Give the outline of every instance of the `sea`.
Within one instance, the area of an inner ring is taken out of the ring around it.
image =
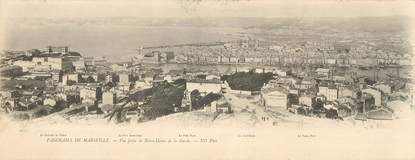
[[[233,38],[228,35],[221,33],[217,30],[213,30],[200,27],[153,26],[149,27],[143,26],[121,25],[107,25],[103,26],[95,25],[89,25],[57,24],[55,25],[36,25],[32,26],[28,25],[21,25],[11,26],[5,29],[7,34],[4,38],[5,42],[3,49],[12,50],[44,49],[47,45],[58,46],[69,46],[70,51],[80,52],[84,56],[124,56],[136,54],[138,48],[143,47],[180,44],[199,43],[209,42],[228,41]]]

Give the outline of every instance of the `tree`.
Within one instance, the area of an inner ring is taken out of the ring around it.
[[[351,51],[349,50],[351,49],[347,48],[345,49],[346,53],[349,53]]]
[[[179,85],[183,85],[186,84],[186,79],[178,79],[174,81],[173,84]]]
[[[366,84],[371,85],[375,84],[377,82],[368,78],[367,78],[364,80]]]
[[[312,103],[313,112],[317,113],[318,112],[319,112],[324,109],[323,104],[324,106],[324,103],[321,99],[317,98],[313,98]]]
[[[297,95],[293,94],[288,94],[288,96],[287,96],[289,104],[299,104],[299,97]]]
[[[95,81],[95,80],[92,76],[88,76],[86,80],[87,83],[94,83]]]
[[[337,119],[339,117],[337,112],[338,111],[332,108],[328,109],[330,110],[327,110],[326,114],[326,118],[335,119]]]
[[[2,108],[7,112],[5,113],[10,113],[13,109],[10,103],[8,102],[6,102],[3,106],[2,104]]]
[[[200,75],[195,76],[199,79],[206,79],[206,75],[202,75],[204,74]]]
[[[53,108],[51,112],[57,112],[63,110],[65,108],[66,108],[67,105],[65,101],[64,100],[60,100],[58,101],[57,101],[55,106],[53,106]]]
[[[80,103],[80,99],[79,95],[67,95],[67,104],[66,102],[67,105],[76,104]]]
[[[100,82],[105,81],[106,75],[104,74],[98,74],[98,76],[97,81]]]
[[[200,100],[202,97],[199,91],[197,89],[195,90],[194,90],[190,93],[191,99],[192,108],[194,109],[198,109],[200,106]]]
[[[131,83],[129,87],[129,90],[131,90],[135,88],[135,83]]]
[[[226,81],[230,76],[228,75],[224,75],[220,77],[221,82],[222,81]]]
[[[20,98],[22,96],[20,92],[18,91],[12,91],[11,93],[11,97],[14,98]]]
[[[72,86],[72,85],[76,84],[76,81],[72,80],[68,80],[67,83],[68,86]]]
[[[117,74],[112,74],[112,82],[119,82],[119,75]]]
[[[115,84],[113,82],[109,82],[105,85],[110,88],[116,87],[115,86]]]
[[[273,74],[271,73],[257,73],[251,72],[247,73],[243,72],[237,72],[237,73],[230,75],[227,77],[224,76],[220,78],[223,79],[221,80],[226,79],[232,89],[241,90],[252,91],[256,91],[260,90],[265,83],[268,83],[269,80],[273,79]]]
[[[199,106],[200,104],[202,106],[207,105],[213,102],[214,101],[219,100],[222,96],[220,94],[210,93],[200,99],[200,101]]]
[[[301,115],[308,115],[306,113],[306,109],[305,111],[304,107],[301,107],[297,109],[297,113]]]
[[[132,74],[131,75],[130,73],[129,78],[131,82],[135,82],[135,81],[139,80],[139,77]]]

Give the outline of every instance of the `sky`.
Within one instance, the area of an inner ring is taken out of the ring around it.
[[[281,0],[3,0],[1,6],[1,10],[2,17],[38,17],[42,18],[83,17],[362,17],[397,16],[411,16],[410,11],[415,5],[414,1],[394,1],[384,0],[380,1],[346,0],[289,0],[285,1]]]

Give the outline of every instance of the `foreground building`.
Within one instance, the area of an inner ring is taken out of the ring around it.
[[[197,90],[201,93],[206,93],[204,94],[211,93],[220,93],[222,88],[222,83],[218,80],[191,80],[187,82],[186,83],[186,89],[190,92],[194,91],[192,90]]]
[[[266,109],[275,110],[280,110],[287,109],[288,101],[288,92],[286,89],[279,87],[275,87],[277,88],[266,88],[261,90],[261,92],[260,96],[262,105],[265,106]]]

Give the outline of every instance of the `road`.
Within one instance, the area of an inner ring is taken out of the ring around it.
[[[239,95],[227,92],[224,95],[227,100],[231,105],[234,112],[237,113],[246,110],[255,115],[262,124],[267,125],[277,125],[281,118],[277,117],[277,114],[271,114],[270,112],[266,111],[265,112],[265,107],[258,104],[259,100],[259,96],[249,96],[251,98],[247,98],[245,97],[249,97],[245,95]]]

